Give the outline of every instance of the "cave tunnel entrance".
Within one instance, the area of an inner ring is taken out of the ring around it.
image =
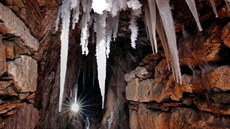
[[[76,80],[78,87],[78,91],[77,95],[79,100],[82,101],[83,111],[84,115],[85,115],[91,119],[95,118],[96,120],[100,120],[100,119],[102,116],[102,99],[101,95],[98,81],[97,74],[96,57],[93,55],[96,55],[91,53],[87,56],[82,56],[81,61],[81,65],[80,70],[77,81]]]

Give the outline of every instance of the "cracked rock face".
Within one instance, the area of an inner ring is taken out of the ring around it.
[[[37,85],[37,79],[38,75],[37,66],[37,61],[32,58],[31,57],[22,55],[20,58],[16,59],[13,61],[9,61],[8,64],[8,72],[13,76],[16,87],[20,92],[32,92],[36,91]]]
[[[10,9],[0,3],[0,29],[5,31],[0,31],[7,34],[11,34],[21,38],[20,39],[23,41],[24,46],[27,46],[34,51],[37,51],[39,46],[39,43],[35,37],[31,35],[29,30],[26,26],[23,21],[18,18]]]

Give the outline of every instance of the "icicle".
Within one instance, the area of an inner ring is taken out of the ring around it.
[[[64,91],[64,87],[65,83],[67,65],[68,53],[69,34],[70,15],[70,7],[71,1],[69,0],[65,0],[63,3],[61,10],[62,25],[62,29],[60,39],[61,37],[61,63],[60,80],[60,86],[59,103],[59,112],[61,111],[62,107],[62,103]]]
[[[113,123],[114,112],[110,112],[110,116],[107,121],[107,129],[110,129],[111,127],[112,121]]]
[[[173,19],[170,8],[169,4],[169,0],[156,0],[157,5],[162,21],[164,27],[167,40],[169,48],[169,53],[171,57],[172,70],[176,80],[179,83],[181,83],[181,75],[179,61],[177,46],[175,30]]]
[[[144,4],[145,18],[145,22],[147,34],[147,36],[150,40],[151,46],[153,52],[154,54],[154,51],[153,38],[152,31],[153,31],[151,26],[150,13],[148,4],[150,4],[146,1],[144,1],[145,3]]]
[[[113,34],[113,39],[115,42],[115,40],[117,36],[119,24],[119,14],[120,16],[119,12],[117,15],[113,17],[113,24],[112,28]]]
[[[188,6],[191,11],[194,18],[198,27],[199,31],[203,31],[203,30],[200,23],[197,10],[195,2],[195,0],[185,0]]]
[[[86,117],[86,127],[85,125],[86,129],[90,129],[90,122],[88,117]]]
[[[104,108],[105,91],[105,87],[106,71],[106,39],[105,35],[106,19],[107,15],[105,11],[102,15],[96,15],[95,20],[94,31],[95,29],[97,39],[96,42],[97,42],[96,49],[97,68],[98,74],[99,85],[102,97],[102,108]]]
[[[93,0],[92,7],[94,11],[95,12],[99,14],[103,14],[103,11],[107,9],[108,5],[106,1],[107,0]]]
[[[211,4],[213,11],[215,14],[216,18],[218,18],[218,15],[215,2],[214,0],[209,0]]]
[[[57,16],[55,23],[55,32],[57,32],[59,27],[57,26],[59,26],[59,22],[61,13],[61,7],[63,6],[59,7],[58,13]]]
[[[109,58],[110,49],[110,45],[112,34],[112,25],[113,27],[112,23],[113,25],[113,20],[112,16],[108,16],[107,20],[106,29],[106,34],[105,32],[106,38],[106,57]]]
[[[138,35],[138,27],[136,21],[136,17],[140,16],[141,12],[141,5],[139,1],[137,0],[129,0],[131,1],[127,2],[128,7],[132,9],[132,14],[131,14],[132,16],[131,17],[129,29],[131,30],[131,45],[135,50],[136,46],[136,43],[135,43],[137,39]]]
[[[76,24],[77,22],[78,24],[79,18],[79,14],[80,4],[80,0],[71,0],[72,4],[71,2],[71,9],[73,9],[72,20],[72,29],[74,29]]]
[[[138,27],[136,21],[136,16],[133,14],[132,14],[129,28],[131,31],[131,44],[132,48],[136,49],[134,48],[136,48],[136,43],[135,43],[137,39],[138,35]]]
[[[89,29],[90,14],[91,10],[91,0],[84,0],[82,1],[83,11],[84,13],[82,19],[81,37],[81,44],[82,50],[82,54],[88,55],[88,45]]]
[[[152,30],[151,28],[152,32],[151,34],[153,35],[153,43],[150,44],[154,44],[153,47],[154,45],[154,50],[156,54],[158,52],[157,47],[156,32],[156,8],[155,1],[153,0],[148,0],[149,2],[150,15],[151,19],[151,24]]]

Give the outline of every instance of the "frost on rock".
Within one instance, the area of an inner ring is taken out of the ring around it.
[[[81,40],[82,54],[88,55],[88,45],[89,29],[90,13],[92,9],[91,8],[92,1],[90,0],[84,0],[82,1],[83,11],[84,13],[82,17],[82,21],[81,34]]]
[[[200,23],[198,14],[195,2],[195,0],[185,0],[188,6],[191,11],[194,18],[198,27],[199,31],[203,31],[203,30]]]
[[[68,52],[69,33],[70,18],[70,14],[71,10],[70,9],[71,1],[69,0],[64,0],[61,9],[61,15],[60,13],[62,20],[62,29],[60,38],[61,40],[61,63],[60,80],[60,87],[59,104],[59,112],[60,112],[62,108],[62,104],[64,91],[64,87],[66,75]]]
[[[106,22],[107,13],[105,12],[101,15],[96,15],[95,17],[95,21],[94,30],[96,33],[96,51],[97,67],[98,75],[99,85],[102,97],[102,109],[104,106],[105,93],[105,89],[106,71],[106,38],[105,34]]]
[[[160,0],[156,0],[156,3],[159,11],[160,17],[161,17],[165,32],[167,40],[168,46],[169,53],[168,51],[168,53],[170,57],[170,62],[172,67],[172,71],[175,79],[177,82],[181,83],[181,75],[179,61],[177,46],[176,37],[175,29],[172,15],[170,6],[169,5],[169,0],[163,0],[165,1]]]

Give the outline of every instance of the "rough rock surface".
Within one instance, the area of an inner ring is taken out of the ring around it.
[[[34,108],[32,104],[26,104],[24,103],[21,108],[21,109],[18,110],[17,113],[8,118],[5,123],[4,129],[23,129],[21,128],[28,129],[34,129],[36,125],[38,122],[39,118],[39,114],[38,110]]]
[[[31,35],[31,34],[29,30],[26,26],[23,21],[22,21],[8,8],[2,4],[0,2],[0,19],[2,22],[0,24],[1,32],[5,33],[6,34],[11,34],[21,38],[21,39],[26,47],[27,46],[33,50],[33,51],[37,51],[39,46],[39,43],[37,39]]]
[[[16,87],[20,92],[32,92],[36,91],[37,85],[38,70],[37,69],[37,61],[32,58],[28,56],[21,56],[20,58],[16,59],[13,61],[9,61],[8,64],[8,72],[13,76]]]

